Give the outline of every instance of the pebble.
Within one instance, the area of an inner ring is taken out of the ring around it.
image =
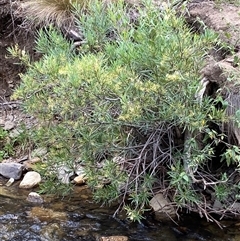
[[[14,182],[15,181],[14,178],[10,178],[6,184],[4,184],[8,187],[11,186]]]
[[[34,171],[29,171],[31,172],[27,172],[24,177],[19,186],[19,188],[23,188],[28,189],[33,187],[37,185],[41,182],[41,178],[40,174]]]
[[[11,121],[6,121],[4,126],[4,130],[11,130],[15,127],[15,123]]]
[[[43,203],[44,202],[43,198],[37,193],[35,192],[31,192],[28,194],[27,201],[34,203]]]
[[[102,237],[98,240],[101,241],[128,241],[129,240],[127,236],[108,236],[106,237]]]
[[[78,185],[82,185],[85,184],[86,180],[86,176],[85,178],[86,175],[84,174],[82,174],[78,176],[73,179],[73,182]]]

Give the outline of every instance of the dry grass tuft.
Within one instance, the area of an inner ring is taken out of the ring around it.
[[[44,25],[45,26],[52,24],[61,29],[64,26],[66,30],[70,26],[74,26],[74,13],[73,15],[74,5],[79,5],[79,9],[86,10],[90,4],[94,4],[94,0],[26,0],[22,2],[20,0],[17,5],[19,6],[15,12],[15,16],[19,17],[24,19],[24,23],[21,26],[30,29],[33,27],[40,26]],[[140,0],[125,0],[125,3],[131,6],[139,4]],[[99,0],[107,5],[112,2],[116,2],[119,0]]]
[[[73,3],[79,4],[83,10],[86,6],[88,4],[89,0],[29,0],[27,1],[22,3],[21,6],[21,15],[30,22],[31,22],[31,25],[35,26],[43,24],[46,25],[53,24],[57,26],[58,27],[69,25],[73,22],[74,17],[72,13],[73,7]]]

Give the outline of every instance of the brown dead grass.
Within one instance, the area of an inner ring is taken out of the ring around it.
[[[90,0],[29,0],[22,3],[21,4],[21,13],[22,17],[28,20],[34,26],[40,25],[42,24],[46,25],[53,24],[57,26],[58,27],[62,27],[63,25],[67,25],[73,21],[74,17],[72,14],[73,7],[73,3],[79,4],[79,5],[82,9],[85,8],[89,1]]]

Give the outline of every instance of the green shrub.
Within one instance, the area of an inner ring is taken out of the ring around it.
[[[49,148],[47,168],[53,173],[55,165],[63,163],[73,166],[76,161],[80,161],[85,167],[88,178],[88,184],[95,192],[95,199],[111,202],[121,198],[119,209],[124,208],[132,220],[139,220],[151,197],[157,192],[162,192],[180,207],[186,207],[200,212],[205,201],[203,197],[195,188],[197,178],[201,178],[203,184],[212,181],[206,165],[214,154],[214,146],[223,140],[222,136],[208,125],[212,123],[217,126],[225,121],[224,111],[215,107],[222,101],[220,97],[214,100],[204,96],[200,99],[196,97],[202,87],[200,83],[201,77],[199,73],[203,65],[206,54],[216,40],[216,36],[208,30],[198,35],[190,31],[181,16],[176,16],[174,11],[168,8],[160,12],[152,3],[147,3],[142,7],[137,7],[138,17],[134,23],[130,23],[130,18],[126,6],[120,2],[105,7],[97,1],[89,7],[87,13],[80,15],[78,6],[74,5],[79,28],[86,38],[75,52],[70,43],[65,40],[57,30],[51,28],[39,31],[36,49],[44,55],[39,61],[31,63],[25,52],[19,53],[18,48],[10,50],[13,55],[18,56],[29,66],[27,73],[21,76],[22,82],[13,97],[22,99],[24,110],[38,119],[39,127],[35,136],[38,143]]]
[[[16,133],[18,133],[16,135],[12,135],[12,133],[6,130],[3,129],[5,128],[0,127],[0,161],[1,161],[10,157],[17,156],[20,152],[23,153],[27,145],[28,147],[31,145],[29,139],[28,140],[28,135],[24,126],[20,126],[22,127],[19,127]]]

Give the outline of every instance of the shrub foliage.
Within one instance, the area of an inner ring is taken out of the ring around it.
[[[39,119],[34,137],[36,142],[49,148],[49,154],[46,171],[62,163],[73,166],[77,161],[84,165],[88,178],[88,185],[93,188],[96,200],[109,202],[121,200],[118,210],[125,208],[131,220],[139,220],[147,207],[150,198],[157,192],[161,192],[171,200],[173,205],[196,211],[210,218],[213,204],[212,199],[206,203],[206,198],[200,190],[210,191],[220,202],[229,195],[230,178],[223,168],[219,168],[218,172],[211,166],[217,145],[224,143],[226,151],[223,155],[229,165],[238,165],[237,159],[232,159],[240,150],[225,143],[225,136],[221,132],[221,124],[226,121],[223,108],[218,108],[223,102],[220,96],[215,99],[199,95],[202,88],[200,71],[204,63],[205,56],[216,40],[216,36],[206,29],[202,34],[193,33],[188,27],[181,16],[177,16],[174,10],[166,7],[161,11],[154,4],[147,2],[130,10],[121,0],[107,6],[95,0],[84,14],[77,4],[73,4],[78,28],[85,38],[76,49],[55,29],[51,27],[40,30],[37,39],[37,51],[43,54],[38,62],[30,62],[28,55],[16,47],[9,52],[18,57],[29,67],[27,73],[21,76],[22,82],[13,97],[23,99],[23,110]],[[134,10],[138,17],[133,22],[129,12]]]

